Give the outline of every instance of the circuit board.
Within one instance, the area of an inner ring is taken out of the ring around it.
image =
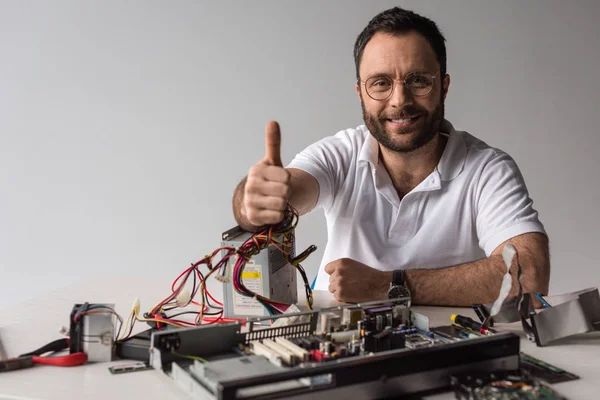
[[[450,376],[454,373],[465,373],[477,371],[513,371],[519,369],[519,336],[509,333],[486,335],[474,332],[455,332],[455,337],[430,327],[427,317],[411,310],[400,299],[381,302],[352,305],[264,318],[248,319],[245,324],[237,323],[170,330],[153,333],[151,340],[151,365],[169,375],[181,387],[196,398],[234,399],[241,398],[292,398],[331,399],[332,395],[338,398],[384,398],[450,388]]]
[[[496,373],[487,374],[478,374],[458,376],[452,376],[451,381],[457,400],[566,400],[566,398],[559,394],[545,382],[537,380],[527,373]]]

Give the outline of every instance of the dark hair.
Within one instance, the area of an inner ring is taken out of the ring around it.
[[[358,36],[354,48],[354,56],[357,80],[360,79],[359,72],[359,68],[363,53],[367,43],[376,33],[381,32],[394,35],[398,35],[414,31],[420,34],[426,39],[433,49],[436,55],[441,71],[440,75],[442,80],[446,74],[446,54],[445,39],[436,24],[431,20],[408,10],[403,9],[399,7],[395,7],[384,11],[375,16]]]

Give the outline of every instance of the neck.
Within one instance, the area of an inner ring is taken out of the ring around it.
[[[446,136],[437,133],[432,140],[420,148],[410,152],[396,152],[379,145],[380,153],[380,158],[388,173],[396,189],[401,197],[417,186],[428,176],[434,171],[442,156],[447,140]]]

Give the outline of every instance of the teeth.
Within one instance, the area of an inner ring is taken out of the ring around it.
[[[407,119],[392,119],[392,122],[399,123],[407,123],[411,121],[413,119],[409,118]]]

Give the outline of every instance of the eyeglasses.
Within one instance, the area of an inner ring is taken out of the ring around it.
[[[442,70],[438,70],[435,74],[420,72],[413,72],[409,73],[402,79],[395,80],[386,75],[376,75],[369,78],[365,81],[360,80],[364,85],[366,93],[374,100],[378,100],[379,101],[388,99],[392,95],[395,86],[395,82],[399,82],[403,83],[405,87],[409,89],[414,96],[426,96],[431,92],[435,79]]]

